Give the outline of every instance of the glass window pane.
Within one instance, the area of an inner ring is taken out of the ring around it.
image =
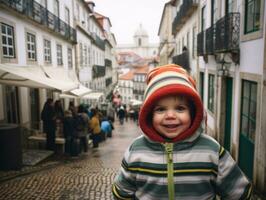
[[[7,47],[4,46],[3,49],[3,54],[6,55],[7,55]]]
[[[13,42],[12,38],[8,38],[8,45],[13,46]]]
[[[252,120],[250,120],[249,123],[249,139],[253,141],[255,141],[255,135],[256,127],[256,123]]]
[[[256,120],[256,102],[252,101],[250,103],[250,117],[254,120]]]
[[[248,130],[248,118],[242,115],[241,120],[241,134],[245,135],[246,136],[247,136]]]
[[[246,31],[249,32],[253,30],[253,11],[254,7],[253,4],[249,4],[247,8],[247,19],[246,24],[247,22],[246,27]]]
[[[251,94],[250,97],[251,95],[251,100],[252,100],[256,101],[257,97],[257,85],[253,83],[252,85],[251,83]]]
[[[7,44],[7,37],[3,36],[2,37],[2,44]]]
[[[6,34],[6,26],[2,24],[1,26],[2,34]]]
[[[10,27],[7,28],[7,33],[8,35],[12,35],[12,28]]]
[[[246,81],[241,82],[243,83],[243,97],[249,98],[250,96],[250,84]]]
[[[9,55],[12,56],[13,56],[13,48],[9,48]]]
[[[243,98],[242,110],[242,114],[245,114],[247,117],[249,113],[249,102],[247,98]]]

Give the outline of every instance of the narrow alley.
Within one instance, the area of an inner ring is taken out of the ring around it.
[[[78,157],[55,157],[51,158],[46,161],[28,169],[22,169],[21,171],[13,172],[0,172],[0,200],[29,199],[78,199],[105,200],[112,199],[111,190],[111,184],[120,165],[123,154],[125,150],[135,137],[140,133],[139,128],[133,121],[128,121],[122,127],[116,120],[113,136],[100,144],[98,149],[90,148],[86,154],[82,154]]]

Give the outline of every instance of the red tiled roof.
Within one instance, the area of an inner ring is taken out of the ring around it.
[[[122,75],[118,78],[121,80],[132,80],[134,76],[134,70],[131,70],[125,74]]]

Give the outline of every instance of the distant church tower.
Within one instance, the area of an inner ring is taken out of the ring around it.
[[[133,37],[134,43],[132,44],[117,44],[116,51],[117,53],[124,52],[133,52],[144,58],[153,57],[155,57],[157,54],[159,45],[154,43],[154,44],[149,43],[149,36],[147,32],[142,26],[142,24],[141,23],[135,32],[135,33]]]
[[[146,31],[143,29],[142,24],[140,24],[134,35],[134,40],[136,48],[137,47],[147,47],[149,44],[149,37]]]

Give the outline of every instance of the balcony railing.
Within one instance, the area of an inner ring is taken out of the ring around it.
[[[239,50],[240,28],[240,13],[230,13],[225,16],[217,21],[214,25],[204,31],[200,32],[197,36],[197,52],[198,56],[209,55],[220,53],[231,53],[235,55],[236,61],[236,63],[239,55]]]
[[[206,54],[211,55],[215,54],[214,53],[214,39],[215,33],[214,35],[215,31],[214,33],[215,29],[214,26],[212,26],[207,29],[206,30],[206,36],[205,40],[206,40],[205,46],[205,50]]]
[[[193,12],[197,7],[199,3],[198,0],[185,0],[181,6],[180,7],[179,11],[178,11],[176,16],[172,24],[173,29],[172,30],[173,34],[175,34],[181,29],[185,22],[188,17],[190,17]]]
[[[221,52],[232,52],[239,51],[239,47],[240,27],[240,13],[229,13],[224,17],[220,19],[216,22],[215,36],[215,40],[214,51],[218,53]]]
[[[144,92],[146,91],[142,90],[133,89],[133,94],[138,95],[144,95]]]
[[[106,84],[105,83],[106,87],[107,87],[112,84],[112,77],[108,77],[110,78],[106,78],[105,82]]]
[[[105,41],[100,38],[96,33],[92,33],[92,38],[93,36],[94,41],[93,41],[95,45],[99,47],[101,50],[105,50]]]
[[[184,52],[181,54],[177,55],[173,57],[173,63],[179,65],[188,71],[190,71],[189,60],[188,52]]]
[[[112,67],[112,61],[108,59],[105,59],[105,66],[108,67]]]
[[[105,74],[106,70],[105,72],[105,66],[98,65],[94,65],[92,70],[93,74],[92,72],[93,76],[93,78],[97,78],[104,77],[106,73]]]
[[[204,39],[205,31],[201,31],[203,32],[198,33],[197,38],[197,56],[203,56],[204,54]]]
[[[37,23],[46,27],[50,30],[62,36],[66,39],[72,41],[70,42],[76,43],[77,41],[76,34],[76,30],[71,27],[66,23],[63,21],[58,17],[49,11],[47,9],[37,2],[33,0],[0,0],[0,3],[5,5],[26,16]]]

